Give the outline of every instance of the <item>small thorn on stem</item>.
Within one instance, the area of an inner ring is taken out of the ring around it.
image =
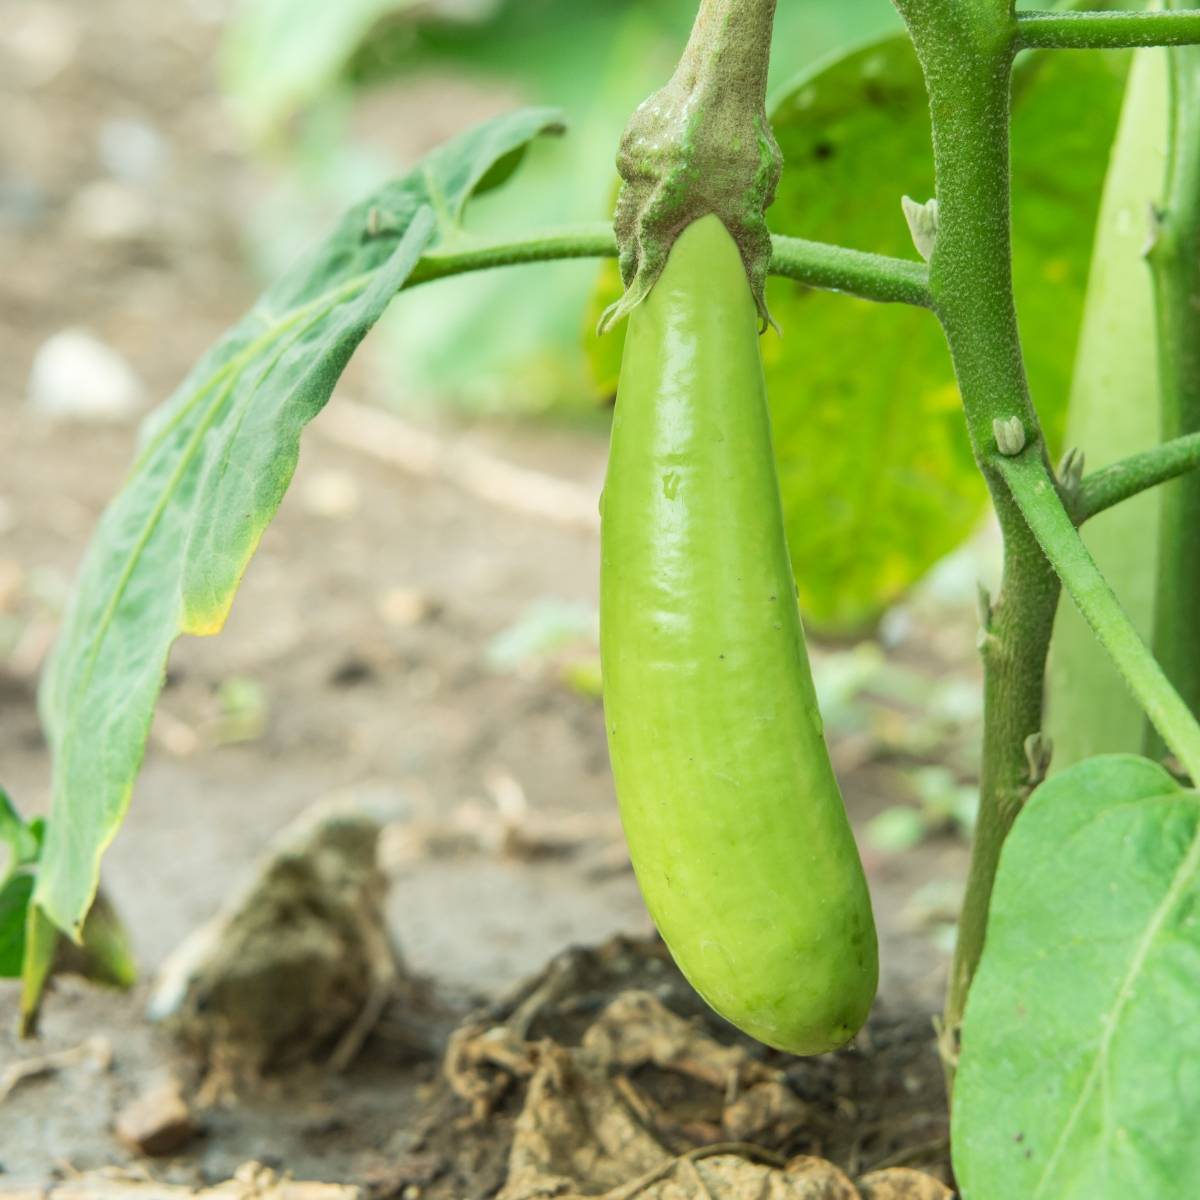
[[[999,453],[1007,457],[1017,456],[1025,447],[1027,439],[1024,424],[1019,416],[1014,416],[1004,419],[997,419],[993,421],[993,431]]]
[[[986,632],[991,629],[993,610],[990,591],[981,581],[977,586],[977,593],[976,597],[978,618],[981,630]]]
[[[938,229],[938,203],[935,197],[923,203],[918,202],[904,194],[901,198],[901,207],[916,249],[923,259],[928,262],[931,258],[935,248]]]
[[[1053,740],[1039,731],[1028,736],[1023,744],[1029,772],[1029,783],[1031,788],[1037,787],[1046,777],[1053,754]]]
[[[1146,240],[1143,245],[1141,251],[1142,258],[1149,259],[1158,244],[1167,214],[1166,210],[1152,201],[1148,207],[1148,214]]]
[[[1060,490],[1069,501],[1074,499],[1077,495],[1079,490],[1085,465],[1085,456],[1083,451],[1075,446],[1067,450],[1060,463],[1057,473],[1057,479]]]

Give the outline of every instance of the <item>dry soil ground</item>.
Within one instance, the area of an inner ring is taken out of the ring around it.
[[[405,473],[335,444],[316,421],[293,485],[220,638],[179,643],[129,820],[105,862],[105,885],[126,920],[145,975],[218,904],[278,829],[312,803],[337,792],[365,795],[395,812],[386,842],[392,928],[413,969],[427,974],[451,1007],[500,993],[565,946],[649,929],[632,877],[623,864],[598,700],[563,686],[555,660],[497,670],[488,647],[540,602],[595,606],[598,550],[594,536],[484,502],[446,482]],[[50,420],[26,403],[26,384],[36,348],[60,329],[81,324],[129,360],[154,398],[166,394],[203,348],[251,302],[255,289],[239,249],[239,215],[254,202],[258,178],[231,134],[211,77],[222,5],[185,0],[6,0],[0,31],[0,630],[0,780],[24,809],[44,805],[50,770],[35,711],[35,675],[87,536],[132,456],[133,424]],[[175,1051],[143,1020],[144,988],[124,997],[64,980],[48,999],[41,1046],[13,1038],[14,988],[0,985],[0,1066],[100,1035],[113,1051],[107,1070],[76,1066],[23,1084],[0,1104],[0,1184],[132,1160],[111,1132],[120,1105],[176,1062]],[[418,1091],[437,1063],[397,1064],[371,1052],[340,1080],[301,1075],[205,1119],[207,1135],[164,1171],[189,1179],[220,1178],[250,1156],[282,1165],[302,1178],[365,1179],[421,1104]],[[891,1012],[912,1013],[919,1037],[938,1000],[946,953],[932,933],[965,865],[962,842],[943,834],[904,855],[866,849],[883,938],[884,998]],[[913,714],[907,701],[871,695],[870,681],[850,697],[859,725],[833,723],[833,748],[856,827],[910,795],[902,746]],[[606,446],[596,434],[496,424],[446,433],[598,491]],[[908,636],[894,653],[921,695],[973,676],[970,611],[907,615]],[[358,363],[342,392],[364,403],[388,401]],[[412,123],[398,127],[402,151],[420,150],[430,131]],[[816,654],[829,670],[856,660],[841,647]],[[945,757],[954,746],[934,738],[914,759]],[[970,721],[949,742],[970,742]]]

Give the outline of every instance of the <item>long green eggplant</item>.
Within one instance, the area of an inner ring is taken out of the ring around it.
[[[758,315],[739,250],[719,219],[710,214],[683,230],[649,296],[629,314],[602,508],[601,647],[606,726],[620,810],[634,868],[648,908],[677,963],[700,995],[722,1016],[768,1045],[799,1054],[819,1053],[845,1044],[864,1023],[877,986],[877,944],[865,878],[825,745],[785,539],[758,343]]]

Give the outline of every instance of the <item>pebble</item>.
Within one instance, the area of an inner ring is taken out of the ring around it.
[[[155,215],[153,206],[142,192],[126,184],[110,179],[100,179],[86,185],[74,194],[68,209],[67,219],[71,228],[87,239],[100,243],[115,243],[147,240],[154,231]]]
[[[0,176],[0,231],[18,232],[35,227],[45,219],[49,211],[48,195],[33,179],[11,176]]]
[[[324,470],[318,472],[306,481],[302,491],[304,507],[313,515],[329,519],[341,519],[351,516],[360,508],[362,500],[361,489],[356,480],[347,472],[335,470]]]
[[[134,415],[142,406],[145,394],[143,384],[123,357],[84,328],[69,328],[54,335],[41,345],[35,354],[28,385],[28,401],[34,409],[45,415],[96,421],[118,421]]]
[[[109,174],[125,182],[144,185],[154,182],[161,177],[169,155],[169,146],[160,133],[149,123],[135,118],[112,118],[102,123],[97,136],[97,148],[101,163]]]

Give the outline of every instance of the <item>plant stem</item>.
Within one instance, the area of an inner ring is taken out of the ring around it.
[[[984,674],[984,740],[979,814],[944,1014],[948,1077],[967,995],[982,949],[991,892],[1000,850],[1029,790],[1025,741],[1041,729],[1045,664],[1059,591],[1058,581],[1000,475],[993,424],[1018,418],[1030,456],[1044,458],[1045,453],[1024,370],[1012,288],[1009,191],[1009,86],[1015,40],[1010,14],[985,15],[962,0],[894,0],[908,26],[923,69],[931,107],[939,225],[930,267],[930,289],[950,347],[975,456],[991,492],[1005,543],[1001,589],[981,639]]]
[[[1200,246],[1200,48],[1186,47],[1169,51],[1170,115],[1167,170],[1162,202],[1154,216],[1153,242],[1147,256],[1154,290],[1159,366],[1162,438],[1169,439],[1200,432]],[[1162,494],[1153,647],[1168,677],[1194,712],[1200,712],[1200,623],[1196,619],[1196,605],[1200,592],[1200,476],[1192,475],[1165,488]],[[1192,2],[1176,5],[1181,11],[1165,15],[1200,17]]]
[[[1171,11],[1128,12],[1124,11],[1099,11],[1095,12],[1023,12],[1016,14],[1019,49],[1114,49],[1144,46],[1176,46],[1200,43],[1200,12]]]
[[[1084,478],[1075,502],[1070,506],[1076,526],[1121,502],[1157,485],[1200,468],[1200,432],[1172,439],[1149,450],[1118,461]]]
[[[933,308],[928,269],[923,262],[889,257],[802,239],[774,235],[772,239],[771,274],[786,277],[815,287],[843,292],[865,299],[882,302],[897,302],[925,308]]]
[[[497,267],[566,259],[594,257],[616,257],[617,250],[612,227],[605,221],[544,230],[531,235],[493,240],[484,240],[462,235],[429,250],[421,257],[405,284],[405,288],[464,273]]]
[[[1027,452],[999,462],[999,469],[1036,538],[1078,608],[1112,658],[1159,733],[1193,779],[1200,779],[1200,723],[1174,688],[1147,645],[1141,640],[1112,590],[1093,561],[1061,501],[1054,482],[1039,454]]]
[[[773,200],[783,161],[766,112],[765,99],[776,0],[701,0],[690,36],[671,78],[632,112],[618,148],[617,167],[622,181],[614,221],[625,294],[601,316],[600,331],[644,300],[663,269],[672,245],[685,228],[709,213],[716,214],[738,246],[762,324],[770,322],[764,295],[772,246],[764,214]]]
[[[905,303],[928,308],[932,304],[925,263],[884,256],[814,241],[773,235],[770,272],[816,288],[839,291],[868,300]],[[405,284],[405,288],[468,272],[502,266],[584,257],[616,257],[617,250],[612,228],[606,222],[552,229],[532,236],[491,241],[458,240],[425,253]]]

